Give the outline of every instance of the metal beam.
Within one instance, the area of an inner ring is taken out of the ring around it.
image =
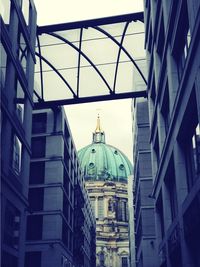
[[[57,106],[67,105],[74,104],[78,104],[94,102],[102,101],[115,100],[131,98],[136,98],[141,97],[146,98],[147,96],[147,91],[145,90],[141,91],[132,92],[116,94],[106,95],[94,96],[77,98],[67,99],[56,100],[48,101],[41,101],[37,103],[34,103],[34,109],[38,109],[53,108]]]

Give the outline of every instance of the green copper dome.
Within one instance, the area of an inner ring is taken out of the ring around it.
[[[93,143],[85,147],[78,151],[79,161],[80,161],[80,165],[84,173],[85,180],[103,180],[118,181],[127,182],[128,176],[132,174],[132,166],[128,158],[118,149],[112,146],[105,143],[105,133],[101,130],[99,116],[97,122],[97,126],[95,132],[93,135]]]

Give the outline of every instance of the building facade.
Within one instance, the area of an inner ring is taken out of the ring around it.
[[[84,181],[79,167],[78,158],[65,114],[64,109],[58,107],[54,109],[38,110],[33,111],[32,128],[32,155],[30,167],[30,179],[28,199],[29,201],[29,214],[27,218],[26,248],[25,267],[37,266],[46,267],[46,266],[89,267],[95,266],[95,220],[86,190],[84,186]]]
[[[134,198],[133,181],[133,175],[132,175],[128,177],[128,201],[129,219],[129,266],[134,267],[136,266],[135,253],[135,225],[134,208]]]
[[[164,0],[160,1],[150,0],[145,0],[144,5],[147,58],[149,71],[148,78],[148,92],[150,123],[150,140],[152,156],[153,188],[151,196],[155,199],[156,213],[157,253],[158,262],[157,266],[168,267],[182,266],[185,267],[195,267],[200,266],[199,246],[200,234],[200,120],[200,17],[200,1],[192,0],[188,1],[186,0],[172,1]]]
[[[1,65],[0,77],[1,95],[1,251],[1,267],[11,267],[24,266],[25,239],[26,227],[26,217],[28,209],[28,194],[29,166],[31,151],[31,122],[33,101],[32,100],[35,57],[36,21],[36,12],[33,1],[20,1],[1,1],[0,6],[1,14],[0,18],[1,36],[1,53],[0,57]]]
[[[153,183],[152,173],[151,158],[151,153],[149,141],[149,132],[150,134],[149,123],[148,104],[147,100],[136,100],[133,104],[133,111],[134,109],[133,118],[134,147],[133,156],[134,169],[133,182],[134,207],[135,229],[135,266],[142,266],[155,267],[157,262],[155,232],[155,217],[154,200],[150,196],[152,191]]]
[[[81,167],[84,174],[84,178],[86,182],[86,186],[96,219],[96,249],[97,267],[129,267],[129,261],[128,212],[128,203],[127,180],[128,176],[132,173],[132,167],[126,156],[116,148],[106,144],[105,141],[105,135],[100,126],[100,121],[98,117],[96,130],[93,134],[93,143],[81,149],[78,153]]]

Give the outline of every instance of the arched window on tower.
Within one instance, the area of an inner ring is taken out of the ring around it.
[[[105,257],[104,253],[102,250],[99,254],[99,259],[100,267],[104,267]]]
[[[104,218],[104,201],[103,197],[99,197],[98,200],[98,219],[101,220]]]
[[[113,211],[113,206],[112,199],[109,199],[108,204],[108,211],[111,212]]]
[[[96,218],[96,214],[95,203],[95,197],[91,197],[90,200],[90,201],[92,208],[93,212]]]

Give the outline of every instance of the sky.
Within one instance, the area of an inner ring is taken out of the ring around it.
[[[127,99],[125,100],[103,101],[86,104],[74,105],[65,106],[67,116],[70,127],[77,150],[91,143],[92,143],[92,134],[95,130],[97,122],[97,117],[99,113],[100,119],[100,123],[101,127],[105,134],[106,143],[115,147],[122,151],[132,162],[132,130],[131,99]]]
[[[65,106],[66,113],[76,148],[78,150],[92,142],[92,134],[96,127],[97,116],[100,115],[101,126],[105,133],[106,143],[114,146],[119,149],[132,161],[132,152],[133,148],[132,139],[132,126],[131,103],[131,99],[124,100],[121,100],[98,102],[76,105],[78,104]],[[37,25],[43,25],[56,24],[60,23],[98,18],[123,14],[138,12],[143,10],[143,0],[103,0],[99,1],[93,0],[75,0],[71,1],[65,0],[58,0],[54,1],[50,0],[34,0],[37,11]]]
[[[61,23],[73,21],[77,21],[95,18],[97,18],[130,13],[142,11],[143,9],[143,0],[103,0],[99,1],[95,0],[55,0],[57,1],[51,0],[34,0],[38,14],[37,19],[38,25],[44,25]]]

